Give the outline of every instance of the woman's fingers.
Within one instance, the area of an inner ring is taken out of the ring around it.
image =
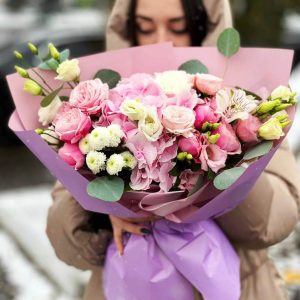
[[[125,219],[110,215],[110,217],[113,229],[114,237],[115,244],[117,249],[121,256],[124,252],[123,239],[123,231],[135,234],[142,235],[150,234],[151,230],[149,228],[131,222]]]

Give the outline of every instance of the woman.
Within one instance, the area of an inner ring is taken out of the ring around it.
[[[234,246],[241,259],[241,266],[242,300],[287,299],[284,284],[274,266],[267,255],[267,248],[285,238],[292,232],[299,218],[299,177],[296,167],[296,161],[285,142],[280,148],[243,203],[232,211],[218,218],[217,221]],[[138,0],[134,1],[124,0],[117,0],[108,24],[107,33],[107,49],[112,49],[160,42],[171,41],[177,46],[186,46],[197,45],[214,46],[220,32],[225,28],[231,26],[231,15],[228,0],[181,0]],[[123,251],[122,238],[122,230],[138,234],[149,234],[149,229],[136,223],[143,220],[132,220],[110,216],[112,228],[107,217],[85,212],[61,185],[57,184],[52,194],[54,202],[49,211],[47,233],[52,244],[59,258],[71,265],[84,270],[92,270],[92,276],[84,296],[84,300],[105,299],[101,290],[101,263],[105,255],[105,249],[111,237],[109,229],[113,229],[115,242],[121,255]],[[284,160],[284,170],[282,164]]]

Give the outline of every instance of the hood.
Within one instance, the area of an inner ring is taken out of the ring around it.
[[[203,0],[204,5],[208,16],[208,33],[203,42],[201,46],[215,46],[219,35],[224,29],[228,27],[232,27],[232,18],[229,0]],[[126,38],[125,29],[126,31],[126,24],[127,16],[129,8],[130,0],[116,0],[115,4],[113,8],[110,16],[108,20],[106,32],[106,42],[107,50],[110,50],[122,48],[126,48],[132,46]]]

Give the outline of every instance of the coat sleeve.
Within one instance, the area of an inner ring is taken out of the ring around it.
[[[98,233],[93,233],[85,230],[90,218],[90,213],[84,210],[67,190],[58,181],[54,187],[52,193],[53,204],[51,206],[48,211],[47,225],[46,232],[58,258],[67,264],[83,270],[92,270],[99,267],[105,255],[105,251],[109,240],[108,231],[104,230]],[[97,256],[97,253],[102,253],[102,257]],[[93,247],[93,242],[98,246]]]
[[[300,181],[296,161],[286,142],[283,142],[281,146],[277,151],[268,165],[266,169],[259,178],[255,185],[246,198],[239,206],[232,211],[218,218],[217,222],[231,241],[245,247],[256,249],[268,247],[281,241],[287,237],[294,229],[299,219],[300,193]]]

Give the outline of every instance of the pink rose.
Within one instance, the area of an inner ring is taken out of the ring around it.
[[[218,122],[220,118],[221,117],[216,114],[215,114],[209,103],[205,103],[207,104],[202,104],[198,105],[195,109],[196,117],[195,124],[195,128],[200,129],[201,129],[203,125],[205,122],[214,123]]]
[[[195,114],[193,110],[186,107],[179,106],[175,105],[172,105],[168,106],[162,110],[162,123],[163,125],[168,131],[177,135],[182,135],[186,137],[190,137],[192,132],[194,128],[195,116]]]
[[[224,150],[229,154],[240,154],[241,152],[241,145],[231,125],[225,122],[222,122],[221,126],[216,130],[213,131],[212,134],[220,134],[220,138],[218,140],[216,144],[223,150]]]
[[[218,145],[214,144],[207,144],[202,147],[202,150],[200,156],[201,166],[202,170],[207,171],[208,171],[208,166],[213,172],[217,173],[221,168],[225,167],[225,163],[227,158],[227,153],[226,151],[221,149]]]
[[[73,144],[65,143],[63,147],[59,149],[58,154],[64,161],[76,170],[80,169],[83,165],[85,160],[84,156],[81,152],[78,145],[77,144]]]
[[[71,92],[70,97],[69,103],[75,107],[79,108],[83,112],[89,115],[94,115],[100,112],[102,102],[108,99],[109,95],[109,88],[107,84],[102,82],[99,78],[92,80],[84,81],[78,84]]]
[[[257,142],[260,140],[257,138],[257,134],[258,130],[263,123],[256,117],[251,115],[246,119],[244,120],[238,120],[236,127],[236,133],[238,137],[239,137],[241,141],[250,143],[251,142]]]
[[[194,83],[196,88],[201,92],[208,95],[215,95],[222,87],[222,79],[217,77],[210,74],[196,74],[195,76]]]
[[[182,152],[186,152],[191,154],[194,158],[198,158],[200,154],[201,148],[201,142],[198,136],[195,135],[189,138],[182,137],[179,139],[178,146]]]
[[[55,131],[58,135],[61,140],[72,144],[76,143],[86,135],[89,131],[91,127],[92,123],[90,117],[81,112],[81,110],[77,108],[72,108],[67,105],[65,105],[58,115],[54,123],[55,127]]]
[[[179,177],[180,179],[179,189],[184,190],[186,190],[190,192],[194,187],[197,182],[198,178],[201,173],[201,171],[194,172],[189,169],[182,171]]]

